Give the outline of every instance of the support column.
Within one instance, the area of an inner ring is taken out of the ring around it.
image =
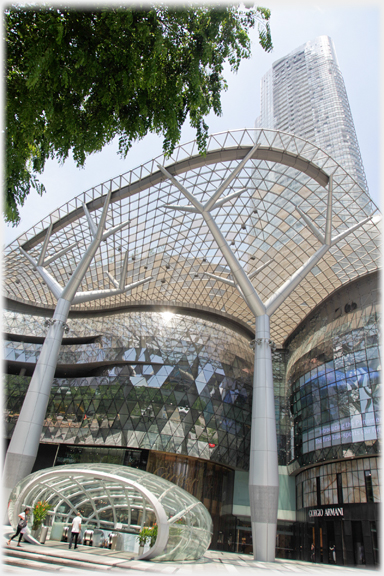
[[[254,558],[260,561],[274,562],[275,557],[278,499],[279,488],[275,410],[272,368],[272,357],[270,341],[269,315],[256,317],[255,345],[255,357],[253,393],[251,439],[249,482],[249,490]]]
[[[64,329],[71,303],[70,301],[60,298],[58,302],[36,366],[6,455],[3,479],[3,502],[7,502],[14,486],[23,478],[31,473],[38,451],[41,433],[46,413],[51,387],[55,372]]]

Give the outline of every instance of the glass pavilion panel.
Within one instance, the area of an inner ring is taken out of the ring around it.
[[[13,490],[8,511],[9,519],[15,529],[19,512],[27,506],[32,508],[38,500],[45,500],[50,503],[51,509],[48,513],[48,524],[52,527],[54,523],[61,522],[68,524],[77,512],[81,513],[83,529],[101,529],[133,534],[138,534],[143,527],[150,527],[157,523],[159,532],[163,529],[159,515],[159,509],[163,509],[169,528],[169,537],[164,550],[156,557],[156,561],[191,560],[200,558],[209,546],[212,535],[212,520],[206,508],[197,499],[169,481],[140,470],[120,466],[104,464],[82,464],[62,466],[38,471],[24,478]],[[151,501],[141,490],[146,488],[151,495]],[[29,525],[34,521],[30,518]]]

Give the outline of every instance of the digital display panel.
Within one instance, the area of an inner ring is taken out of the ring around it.
[[[330,361],[307,372],[296,381],[293,387],[293,411],[295,419],[295,435],[300,453],[305,454],[333,446],[377,440],[380,436],[381,418],[379,403],[380,372],[381,368],[378,347],[374,346],[366,349],[362,349],[337,357]]]

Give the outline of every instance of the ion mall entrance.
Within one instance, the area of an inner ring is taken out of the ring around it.
[[[377,524],[376,520],[354,519],[347,518],[360,515],[357,509],[360,505],[354,505],[355,510],[351,510],[342,518],[334,518],[330,519],[316,518],[313,522],[303,523],[296,523],[294,531],[295,535],[296,559],[319,563],[352,566],[379,566]]]
[[[320,521],[309,527],[309,531],[306,549],[308,560],[319,563],[344,565],[346,556],[344,537],[344,528],[342,519],[332,519]]]

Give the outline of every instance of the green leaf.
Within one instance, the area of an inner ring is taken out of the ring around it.
[[[187,117],[195,129],[199,152],[205,154],[209,128],[203,119],[211,112],[221,115],[221,93],[228,87],[222,72],[227,61],[235,72],[243,59],[251,56],[250,29],[258,25],[259,43],[267,51],[273,49],[269,25],[270,11],[264,7],[242,9],[238,6],[188,6],[177,8],[171,6],[147,4],[143,7],[124,6],[104,8],[93,11],[50,6],[32,7],[13,5],[5,10],[7,53],[6,88],[6,200],[4,208],[4,219],[16,225],[20,219],[18,210],[33,187],[41,194],[46,190],[36,177],[43,171],[47,159],[54,158],[62,162],[71,154],[77,165],[82,167],[88,155],[100,150],[118,135],[119,153],[126,155],[133,143],[150,132],[162,135],[164,152],[170,156],[179,141],[182,127]]]

